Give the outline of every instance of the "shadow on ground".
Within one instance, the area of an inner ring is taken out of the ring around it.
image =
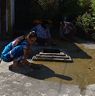
[[[62,74],[58,74],[56,73],[51,69],[41,64],[40,63],[40,68],[38,69],[33,69],[28,66],[25,65],[25,66],[17,68],[18,69],[14,68],[16,69],[11,69],[10,66],[13,66],[11,65],[10,64],[9,69],[10,71],[21,74],[31,77],[42,80],[53,77],[58,77],[58,78],[70,81],[72,80],[72,78],[68,76],[66,76]],[[39,66],[39,64],[36,64],[36,66]]]
[[[59,44],[60,48],[63,48],[64,52],[65,52],[73,58],[87,59],[91,59],[92,57],[86,52],[79,47],[75,44],[77,42],[73,41],[61,41],[61,44]]]

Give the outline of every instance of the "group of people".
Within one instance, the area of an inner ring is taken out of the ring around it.
[[[13,69],[19,67],[21,65],[27,65],[32,67],[33,68],[39,68],[39,66],[35,67],[35,64],[33,64],[28,61],[27,60],[27,59],[29,56],[31,52],[31,45],[33,45],[37,40],[37,44],[43,45],[43,46],[47,45],[51,43],[51,37],[52,39],[50,32],[50,28],[49,30],[48,24],[44,23],[40,23],[38,24],[31,29],[31,33],[30,31],[27,35],[23,35],[15,39],[7,45],[5,47],[1,54],[1,60],[6,61],[4,62],[9,62],[13,61],[13,65],[10,67]],[[67,36],[70,32],[72,29],[71,24],[68,22],[61,22],[60,25],[59,34],[60,32],[60,37],[63,38]]]
[[[38,24],[32,28],[30,32],[28,34],[20,36],[21,37],[18,37],[8,44],[7,44],[1,53],[1,58],[0,63],[2,60],[6,62],[10,62],[13,61],[13,63],[11,67],[10,67],[11,69],[18,68],[18,67],[23,65],[27,65],[35,69],[37,68],[37,69],[40,67],[35,65],[37,64],[30,63],[27,59],[30,55],[31,51],[31,47],[36,41],[38,45],[39,45],[39,44],[44,46],[50,44],[51,36],[49,29],[47,25],[48,24],[43,23],[45,24],[40,24],[42,23]]]

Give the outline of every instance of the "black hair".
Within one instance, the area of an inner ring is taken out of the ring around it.
[[[28,33],[27,36],[29,39],[33,37],[37,37],[37,35],[35,31],[32,31]]]

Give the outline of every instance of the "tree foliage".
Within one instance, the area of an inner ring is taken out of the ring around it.
[[[77,20],[76,22],[77,26],[81,26],[81,27],[83,31],[83,33],[84,31],[86,35],[87,33],[87,37],[91,37],[91,38],[95,39],[94,36],[95,38],[95,1],[93,0],[80,0],[80,4],[83,10],[82,9],[82,14],[78,15]],[[79,34],[81,34],[80,32]]]
[[[81,27],[86,31],[90,28],[94,29],[95,23],[95,0],[27,0],[23,0],[23,2],[19,4],[21,6],[22,4],[25,8],[24,9],[25,11],[23,12],[27,12],[23,15],[23,17],[27,18],[27,14],[29,13],[28,17],[29,17],[29,21],[33,21],[32,20],[32,19],[47,18],[45,19],[57,20],[58,22],[64,18],[62,17],[70,18],[72,22],[74,19],[79,26],[83,26]],[[17,9],[19,7],[19,10],[23,9],[20,7],[18,5]],[[19,11],[18,17],[20,17],[19,14],[23,14]],[[22,20],[21,22],[24,21],[25,23],[25,20],[28,21],[27,19]],[[24,4],[22,3],[25,1],[27,1]],[[20,23],[18,24],[22,25]],[[19,0],[17,1],[20,2]],[[27,3],[28,1],[28,5]],[[20,16],[22,17],[22,15]]]

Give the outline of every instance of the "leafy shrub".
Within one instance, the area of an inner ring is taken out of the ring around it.
[[[81,17],[81,15],[77,17],[77,20],[76,25],[80,27],[85,31],[87,31],[89,27],[89,25],[91,21],[90,17],[91,18],[92,17],[88,14],[87,13],[83,14]]]

